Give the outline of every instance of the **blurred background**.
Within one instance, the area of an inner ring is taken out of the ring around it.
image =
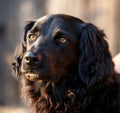
[[[120,17],[120,0],[67,0],[0,0],[0,113],[8,113],[6,112],[12,113],[16,112],[21,113],[28,113],[26,109],[24,107],[21,101],[20,96],[20,88],[19,81],[17,81],[12,77],[11,72],[11,64],[15,48],[23,36],[23,31],[26,21],[33,20],[41,17],[47,14],[60,13],[62,13],[74,16],[82,19],[87,22],[90,22],[94,24],[100,28],[104,30],[107,35],[111,53],[113,57],[114,56],[119,52],[120,52]]]

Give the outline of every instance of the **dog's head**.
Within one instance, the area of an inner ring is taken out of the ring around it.
[[[83,83],[87,85],[90,85],[96,82],[105,78],[112,72],[113,68],[111,57],[106,40],[103,38],[105,37],[104,33],[97,28],[97,27],[92,24],[83,22],[83,21],[74,17],[66,15],[62,15],[61,14],[57,15],[50,15],[46,16],[34,21],[29,22],[25,27],[25,30],[24,37],[21,44],[21,49],[19,49],[20,52],[15,55],[15,59],[13,65],[13,69],[16,75],[18,76],[21,74],[25,76],[28,80],[37,81],[35,80],[52,81],[56,81],[63,77],[64,76],[69,76],[70,74],[74,74],[71,76],[75,76],[79,75],[80,78]]]

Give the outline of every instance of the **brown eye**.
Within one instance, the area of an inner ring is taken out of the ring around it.
[[[28,37],[30,41],[35,41],[37,38],[38,37],[34,34],[30,34]]]
[[[67,39],[63,37],[61,39],[60,37],[58,41],[61,43],[66,43],[67,41]]]

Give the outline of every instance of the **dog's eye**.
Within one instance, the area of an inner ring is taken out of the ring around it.
[[[30,41],[35,41],[37,38],[38,37],[34,34],[30,34],[28,37]]]
[[[62,37],[58,39],[58,42],[61,43],[66,43],[67,41],[67,39],[63,37]]]

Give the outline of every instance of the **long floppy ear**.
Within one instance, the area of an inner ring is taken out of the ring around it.
[[[105,39],[105,35],[101,29],[100,31],[97,27],[90,23],[84,23],[81,30],[80,37],[79,47],[80,51],[78,69],[80,78],[83,82],[83,83],[89,87],[94,84],[105,79],[105,78],[113,72],[113,65],[111,55],[109,51],[109,49],[107,41]]]
[[[21,42],[19,46],[17,46],[15,52],[12,65],[12,75],[16,78],[18,78],[21,74],[21,64],[23,56],[26,51],[26,35],[28,31],[32,28],[35,22],[36,21],[32,21],[28,22],[29,23],[25,26],[24,31],[24,37]]]

